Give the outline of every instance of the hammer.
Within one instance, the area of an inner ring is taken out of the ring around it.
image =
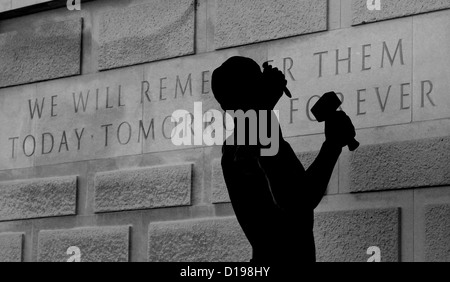
[[[318,122],[322,122],[332,118],[335,113],[342,103],[337,96],[335,92],[327,92],[321,97],[311,109],[311,111],[317,120]],[[348,147],[350,151],[354,151],[359,147],[360,143],[353,137],[348,142]]]

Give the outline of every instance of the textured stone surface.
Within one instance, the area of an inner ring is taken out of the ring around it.
[[[192,164],[183,164],[179,165],[154,167],[130,170],[106,172],[97,174],[95,180],[95,211],[100,212],[129,210],[163,207],[191,205]]]
[[[23,233],[6,233],[4,234],[0,234],[0,262],[22,262],[22,251]]]
[[[134,6],[106,11],[101,15],[99,53],[99,68],[103,70],[113,68],[147,62],[190,54],[194,53],[195,9],[193,0],[180,0],[176,1],[172,0],[151,0],[149,4]]]
[[[399,260],[399,209],[391,208],[393,209],[378,209],[356,210],[329,212],[321,212],[315,214],[315,224],[314,229],[317,261],[327,261],[334,262],[338,261],[355,262],[366,262],[371,256],[366,253],[368,248],[372,246],[379,247],[381,254],[381,262],[394,262]]]
[[[50,79],[73,75],[80,74],[81,38],[81,19],[77,19],[60,22],[49,22],[33,28],[28,28],[8,33],[0,34],[0,87],[15,85]]]
[[[195,220],[187,221],[173,222],[151,223],[149,227],[149,250],[148,257],[149,261],[195,262],[202,262],[249,261],[251,257],[251,247],[235,217]]]
[[[450,205],[447,204],[443,205],[431,205],[426,207],[425,212],[425,217],[426,221],[425,226],[425,249],[426,261],[435,262],[450,262]]]
[[[215,37],[214,39],[216,48],[221,48],[240,45],[274,39],[303,34],[326,30],[327,28],[327,0],[305,0],[301,1],[295,0],[239,0],[235,1],[223,0],[218,0],[217,9],[217,21],[215,27]]]
[[[417,14],[443,9],[450,8],[450,0],[435,0],[431,1],[427,0],[381,0],[381,10],[374,10],[372,11],[367,8],[367,0],[353,0],[352,7],[353,5],[353,17],[352,21],[353,25],[364,23],[372,22]]]
[[[117,227],[79,228],[67,230],[47,230],[39,232],[38,247],[38,261],[45,262],[65,262],[74,254],[70,252],[67,254],[68,248],[73,246],[79,248],[81,256],[81,262],[127,262],[129,259],[129,240],[130,226],[119,226]]]
[[[350,162],[350,188],[351,192],[358,192],[378,190],[383,190],[407,188],[435,186],[450,184],[450,137],[433,138],[375,145],[362,146],[351,155]]]
[[[315,152],[311,152],[297,153],[297,156],[302,164],[305,170],[307,170],[312,163],[313,163],[319,152],[320,151],[313,151]]]
[[[69,177],[49,178],[12,182],[0,182],[0,221],[8,220],[34,218],[68,215],[76,214],[77,180],[76,176]]]
[[[222,170],[221,161],[221,159],[217,159],[212,162],[212,202],[215,203],[223,203],[230,202],[230,199],[228,193]]]

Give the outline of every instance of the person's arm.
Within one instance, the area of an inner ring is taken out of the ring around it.
[[[273,196],[278,206],[284,209],[295,209],[300,206],[312,209],[317,207],[324,195],[328,186],[333,170],[342,151],[342,147],[345,146],[348,136],[354,136],[354,128],[348,116],[341,112],[336,117],[333,121],[326,122],[325,131],[326,140],[322,145],[321,149],[318,155],[306,172],[301,163],[288,143],[284,140],[280,130],[279,151],[275,156],[258,158],[260,165],[266,175]],[[299,206],[299,199],[301,203]]]
[[[313,209],[319,204],[326,190],[335,165],[343,148],[328,142],[324,142],[320,151],[315,160],[306,171],[295,153],[287,142],[282,139],[278,154],[271,157],[259,157],[259,163],[266,176],[271,192],[276,203],[279,207],[286,210],[302,208]]]
[[[320,151],[318,155],[314,161],[307,170],[305,176],[305,182],[309,188],[308,192],[310,200],[310,207],[314,209],[319,204],[325,193],[332,175],[333,170],[340,155],[342,151],[342,147],[331,142],[325,141],[322,146]]]
[[[325,134],[326,140],[323,144],[319,154],[307,171],[307,182],[316,186],[312,191],[311,198],[313,208],[315,208],[320,202],[325,193],[334,168],[339,157],[342,151],[342,148],[348,144],[348,140],[356,135],[355,129],[349,117],[342,111],[337,111],[331,119],[325,121]]]

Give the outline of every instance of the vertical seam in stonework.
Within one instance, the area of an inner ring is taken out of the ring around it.
[[[397,260],[398,262],[402,262],[403,251],[402,250],[402,226],[401,226],[403,221],[402,220],[402,216],[403,212],[402,208],[398,207],[397,208],[397,231],[397,240],[398,240],[397,244],[398,252],[397,256],[398,256]]]
[[[127,262],[132,262],[132,230],[132,226],[130,225],[129,224],[127,229],[128,245],[128,253]]]
[[[209,41],[208,34],[208,12],[209,4],[207,4],[211,1],[206,1],[205,8],[206,12],[205,13],[206,22],[205,20],[205,52],[208,52],[208,39]]]
[[[213,172],[212,161],[208,161],[208,165],[206,159],[206,149],[205,147],[201,149],[202,157],[202,165],[203,175],[201,183],[201,188],[200,188],[202,196],[200,198],[200,204],[209,202],[212,203],[213,199],[213,183],[212,174]],[[193,168],[191,165],[191,184],[190,191],[191,195],[190,197],[191,205],[197,204],[199,203],[193,203],[197,200],[194,196],[194,182],[192,170]],[[209,170],[208,176],[210,180],[208,186],[206,186],[205,179],[205,174],[206,164],[207,164],[210,171]],[[208,192],[206,196],[204,192],[204,191],[209,190],[209,194]]]
[[[415,46],[414,35],[414,15],[411,20],[411,37],[412,43],[411,41],[412,46],[411,51],[411,84],[412,82],[411,90],[412,94],[411,95],[411,123],[415,122],[414,121],[413,116],[414,118],[413,112],[414,114],[414,79],[414,50]],[[413,196],[413,221],[412,234],[413,232],[412,241],[412,260],[414,263],[415,259],[415,235],[416,237],[415,230],[415,208],[416,210],[415,203],[415,190],[414,188],[412,192]]]
[[[35,89],[34,94],[34,95],[35,96],[31,97],[33,99],[38,97],[38,84],[36,81],[34,84]],[[37,132],[37,121],[31,121],[32,123],[32,127],[31,127],[34,133]],[[36,157],[35,153],[32,157],[32,167],[35,167],[36,165]]]
[[[414,17],[412,17],[411,20],[411,65],[411,105],[410,103],[411,111],[411,123],[413,123],[414,119],[413,120],[414,114],[413,116],[414,110],[414,65]]]
[[[337,195],[341,194],[340,193],[340,167],[341,157],[339,157],[337,163]]]
[[[145,110],[145,103],[142,96],[142,92],[141,95],[141,100],[142,98],[141,108],[141,117],[143,124],[145,120],[144,108]],[[142,66],[142,74],[141,79],[142,77],[141,86],[142,88],[142,84],[146,79],[146,67]],[[145,139],[143,138],[142,137],[141,150],[140,155],[143,156],[144,154],[145,143]]]
[[[339,6],[340,4],[340,20],[339,29],[342,28],[342,0],[339,0],[340,2]]]
[[[30,242],[31,250],[30,258],[30,262],[34,261],[33,260],[33,241],[34,227],[32,223],[31,228],[31,232],[30,236],[31,236]],[[25,249],[26,237],[26,232],[23,239],[23,246],[22,255],[25,262],[25,253],[26,247]],[[37,241],[36,248],[36,261],[37,261],[39,250],[39,246]]]
[[[78,24],[82,25],[81,26],[80,31],[80,40],[79,47],[80,45],[79,56],[79,75],[81,75],[85,74],[83,71],[84,62],[83,57],[83,43],[87,40],[83,40],[84,34],[84,23],[83,18],[79,19],[78,20]]]
[[[415,219],[416,221],[415,214],[416,207],[415,202],[415,189],[413,189],[412,193],[413,197],[412,202],[413,200],[413,221],[412,234],[413,232],[412,241],[412,251],[413,249],[412,256],[412,260],[413,262],[417,261],[415,259]]]
[[[25,259],[25,254],[24,256],[25,248],[25,234],[26,234],[25,232],[21,232],[20,235],[20,251],[21,249],[20,258],[20,262],[23,262]]]
[[[192,2],[191,2],[194,7],[193,15],[194,19],[194,23],[193,24],[194,28],[193,33],[193,54],[198,54],[198,45],[199,45],[197,41],[198,33],[198,13],[199,7],[196,5],[200,3],[201,2],[197,2],[197,0],[192,0]]]

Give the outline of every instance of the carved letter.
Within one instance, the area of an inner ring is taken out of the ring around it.
[[[430,94],[432,93],[433,89],[433,83],[429,80],[424,80],[426,81],[421,81],[421,107],[424,108],[425,106],[425,95],[431,104],[434,108],[436,106],[433,100],[431,99]],[[426,94],[425,92],[425,84],[428,84],[429,89]]]
[[[399,39],[395,52],[393,57],[392,57],[386,44],[386,42],[383,42],[382,57],[381,68],[384,68],[384,62],[385,54],[387,54],[391,66],[393,66],[394,62],[398,52],[399,52],[400,60],[401,65],[404,65],[404,61],[402,43],[402,39]]]

